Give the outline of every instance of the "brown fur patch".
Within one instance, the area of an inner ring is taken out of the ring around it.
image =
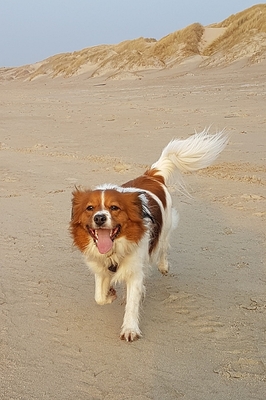
[[[166,208],[166,195],[163,186],[165,183],[164,178],[160,175],[156,169],[151,169],[146,171],[143,175],[123,184],[122,187],[134,187],[140,189],[146,190],[154,194],[162,203],[164,208]],[[149,250],[150,254],[156,246],[158,242],[162,227],[162,214],[161,209],[159,205],[155,199],[147,194],[149,208],[154,219],[153,229],[152,230]]]
[[[166,208],[166,197],[165,192],[162,185],[166,185],[165,184],[164,178],[160,175],[158,174],[158,170],[154,169],[151,169],[146,171],[143,175],[134,179],[123,184],[122,187],[133,187],[149,191],[158,197],[162,203],[164,208]]]

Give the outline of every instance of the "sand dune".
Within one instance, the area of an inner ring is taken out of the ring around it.
[[[248,65],[263,61],[266,57],[266,4],[260,4],[231,16],[222,22],[205,27],[197,22],[181,30],[171,33],[159,40],[143,38],[143,37],[133,40],[128,40],[115,45],[100,45],[69,53],[58,54],[35,64],[16,68],[0,69],[0,79],[5,80],[20,79],[32,80],[43,76],[56,77],[60,76],[67,77],[85,74],[89,77],[103,76],[117,78],[119,74],[121,78],[132,78],[136,72],[146,70],[161,70],[179,65],[189,59],[194,58],[201,67],[224,66],[241,59]]]

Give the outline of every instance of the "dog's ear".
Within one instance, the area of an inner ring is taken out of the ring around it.
[[[77,205],[78,207],[80,196],[81,198],[80,193],[81,193],[79,189],[76,187],[74,191],[72,193],[72,197],[71,204],[72,202],[71,215],[71,221],[74,222],[74,220],[77,214]]]
[[[75,223],[79,222],[80,217],[82,213],[84,210],[85,204],[88,200],[88,197],[90,193],[90,190],[82,190],[76,187],[74,191],[72,193],[72,200],[71,219],[73,223]]]

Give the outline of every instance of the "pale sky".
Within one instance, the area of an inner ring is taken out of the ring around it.
[[[125,40],[143,37],[159,39],[168,34],[196,22],[206,25],[224,20],[229,16],[259,3],[247,0],[213,0],[209,1],[187,0],[93,0],[0,0],[0,67],[18,66],[37,62],[58,53],[76,51],[84,48],[102,44],[115,44]]]

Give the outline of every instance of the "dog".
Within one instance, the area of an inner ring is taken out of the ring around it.
[[[144,280],[147,269],[151,264],[156,264],[160,272],[165,276],[168,271],[167,253],[171,232],[176,228],[178,221],[178,214],[172,206],[172,199],[166,185],[175,170],[183,172],[194,171],[207,167],[212,164],[225,147],[228,141],[227,135],[222,131],[213,135],[209,134],[208,129],[184,139],[174,139],[164,148],[159,159],[142,175],[119,186],[112,184],[103,184],[92,190],[81,190],[76,188],[73,192],[72,203],[72,216],[70,224],[70,229],[74,245],[83,253],[86,263],[95,276],[95,301],[101,305],[112,303],[117,298],[114,285],[119,282],[126,282],[126,301],[124,317],[120,335],[121,339],[131,342],[142,336],[139,326],[139,311],[142,297],[145,291]],[[178,178],[178,182],[182,187],[182,179]]]

